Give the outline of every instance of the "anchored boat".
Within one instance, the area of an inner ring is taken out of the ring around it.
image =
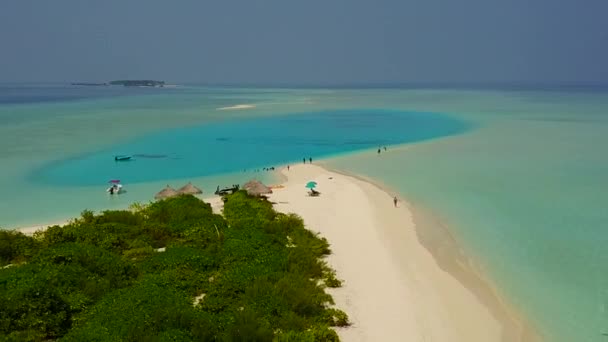
[[[123,190],[122,188],[123,188],[122,184],[120,184],[120,180],[110,180],[109,183],[111,184],[109,188],[106,190],[110,195],[119,194],[124,191]]]

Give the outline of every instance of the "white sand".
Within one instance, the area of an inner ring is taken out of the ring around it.
[[[236,105],[217,108],[217,110],[238,110],[251,109],[256,108],[256,106],[252,104],[240,104]]]
[[[343,341],[478,341],[482,342],[499,341],[503,339],[503,326],[473,293],[437,265],[433,257],[418,241],[412,216],[406,205],[401,201],[396,209],[393,205],[392,196],[371,184],[312,165],[298,165],[282,171],[288,179],[284,188],[275,190],[270,197],[278,211],[296,213],[303,218],[308,228],[319,233],[328,239],[333,253],[328,258],[328,263],[336,270],[338,278],[344,280],[343,287],[331,291],[337,306],[348,314],[353,326],[337,330]],[[317,197],[309,197],[304,185],[309,181],[316,181],[321,195]]]
[[[32,235],[36,232],[39,231],[43,231],[47,229],[52,226],[58,225],[61,226],[69,224],[69,220],[66,220],[62,221],[50,224],[46,224],[30,226],[18,228],[15,229],[27,235]]]

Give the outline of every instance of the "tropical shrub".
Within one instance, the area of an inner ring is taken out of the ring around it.
[[[268,201],[239,192],[226,197],[224,216],[213,214],[210,205],[192,196],[181,196],[145,205],[134,206],[128,211],[105,211],[99,214],[87,211],[64,227],[55,226],[29,237],[17,232],[0,231],[0,262],[14,266],[0,269],[0,341],[39,341],[54,340],[77,341],[338,341],[338,335],[329,327],[348,325],[348,318],[344,312],[330,307],[334,302],[323,288],[341,285],[335,274],[321,258],[330,253],[328,241],[307,230],[299,216],[276,213]]]
[[[38,243],[34,238],[27,236],[20,232],[16,231],[0,230],[0,266],[4,266],[11,263],[17,263],[24,262],[32,256],[38,248]]]

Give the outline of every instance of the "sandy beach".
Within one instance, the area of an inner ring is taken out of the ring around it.
[[[520,320],[510,314],[484,285],[462,275],[462,269],[448,264],[459,264],[459,260],[445,260],[453,254],[448,253],[439,258],[430,252],[428,246],[421,243],[414,215],[408,203],[400,199],[396,208],[393,203],[393,195],[373,184],[359,178],[327,170],[319,166],[306,164],[293,166],[281,170],[285,182],[269,196],[278,211],[300,215],[309,229],[328,239],[333,253],[326,260],[343,282],[343,287],[329,290],[335,300],[336,306],[348,313],[352,326],[337,329],[342,341],[520,341],[537,340],[520,324]],[[20,228],[23,233],[30,234],[53,225],[69,223],[65,221],[52,224]],[[221,212],[222,202],[219,197],[201,198],[211,204],[215,212]],[[305,184],[310,181],[317,182],[318,197],[308,196]]]
[[[331,291],[337,306],[349,314],[353,326],[337,330],[343,341],[516,341],[526,339],[517,324],[508,317],[499,315],[475,293],[439,266],[434,257],[418,240],[412,213],[405,202],[401,201],[394,208],[392,195],[367,182],[311,165],[298,165],[282,171],[287,178],[284,188],[276,189],[270,197],[278,211],[295,213],[302,216],[308,228],[327,238],[330,243],[332,252],[327,261],[337,272],[338,277],[344,281],[344,287]],[[304,185],[309,181],[316,181],[321,195],[317,197],[309,197]]]
[[[251,109],[256,108],[256,106],[252,104],[238,104],[236,105],[230,106],[217,108],[217,110],[221,111],[232,110],[240,110]]]
[[[58,225],[61,226],[69,224],[70,220],[63,220],[65,221],[61,221],[53,223],[37,225],[18,228],[16,230],[21,232],[27,235],[32,235],[36,232],[39,231],[43,231],[49,228],[50,227]]]

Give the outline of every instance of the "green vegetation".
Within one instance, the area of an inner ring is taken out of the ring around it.
[[[331,252],[327,241],[306,230],[300,217],[276,213],[269,202],[248,196],[242,191],[226,197],[224,216],[213,214],[210,206],[192,196],[181,196],[141,206],[133,206],[131,211],[106,211],[98,215],[86,210],[80,218],[63,227],[56,226],[30,237],[14,231],[0,231],[0,308],[0,341],[338,341],[337,333],[329,327],[349,325],[346,313],[331,307],[333,300],[323,289],[341,285],[334,272],[320,259]]]

